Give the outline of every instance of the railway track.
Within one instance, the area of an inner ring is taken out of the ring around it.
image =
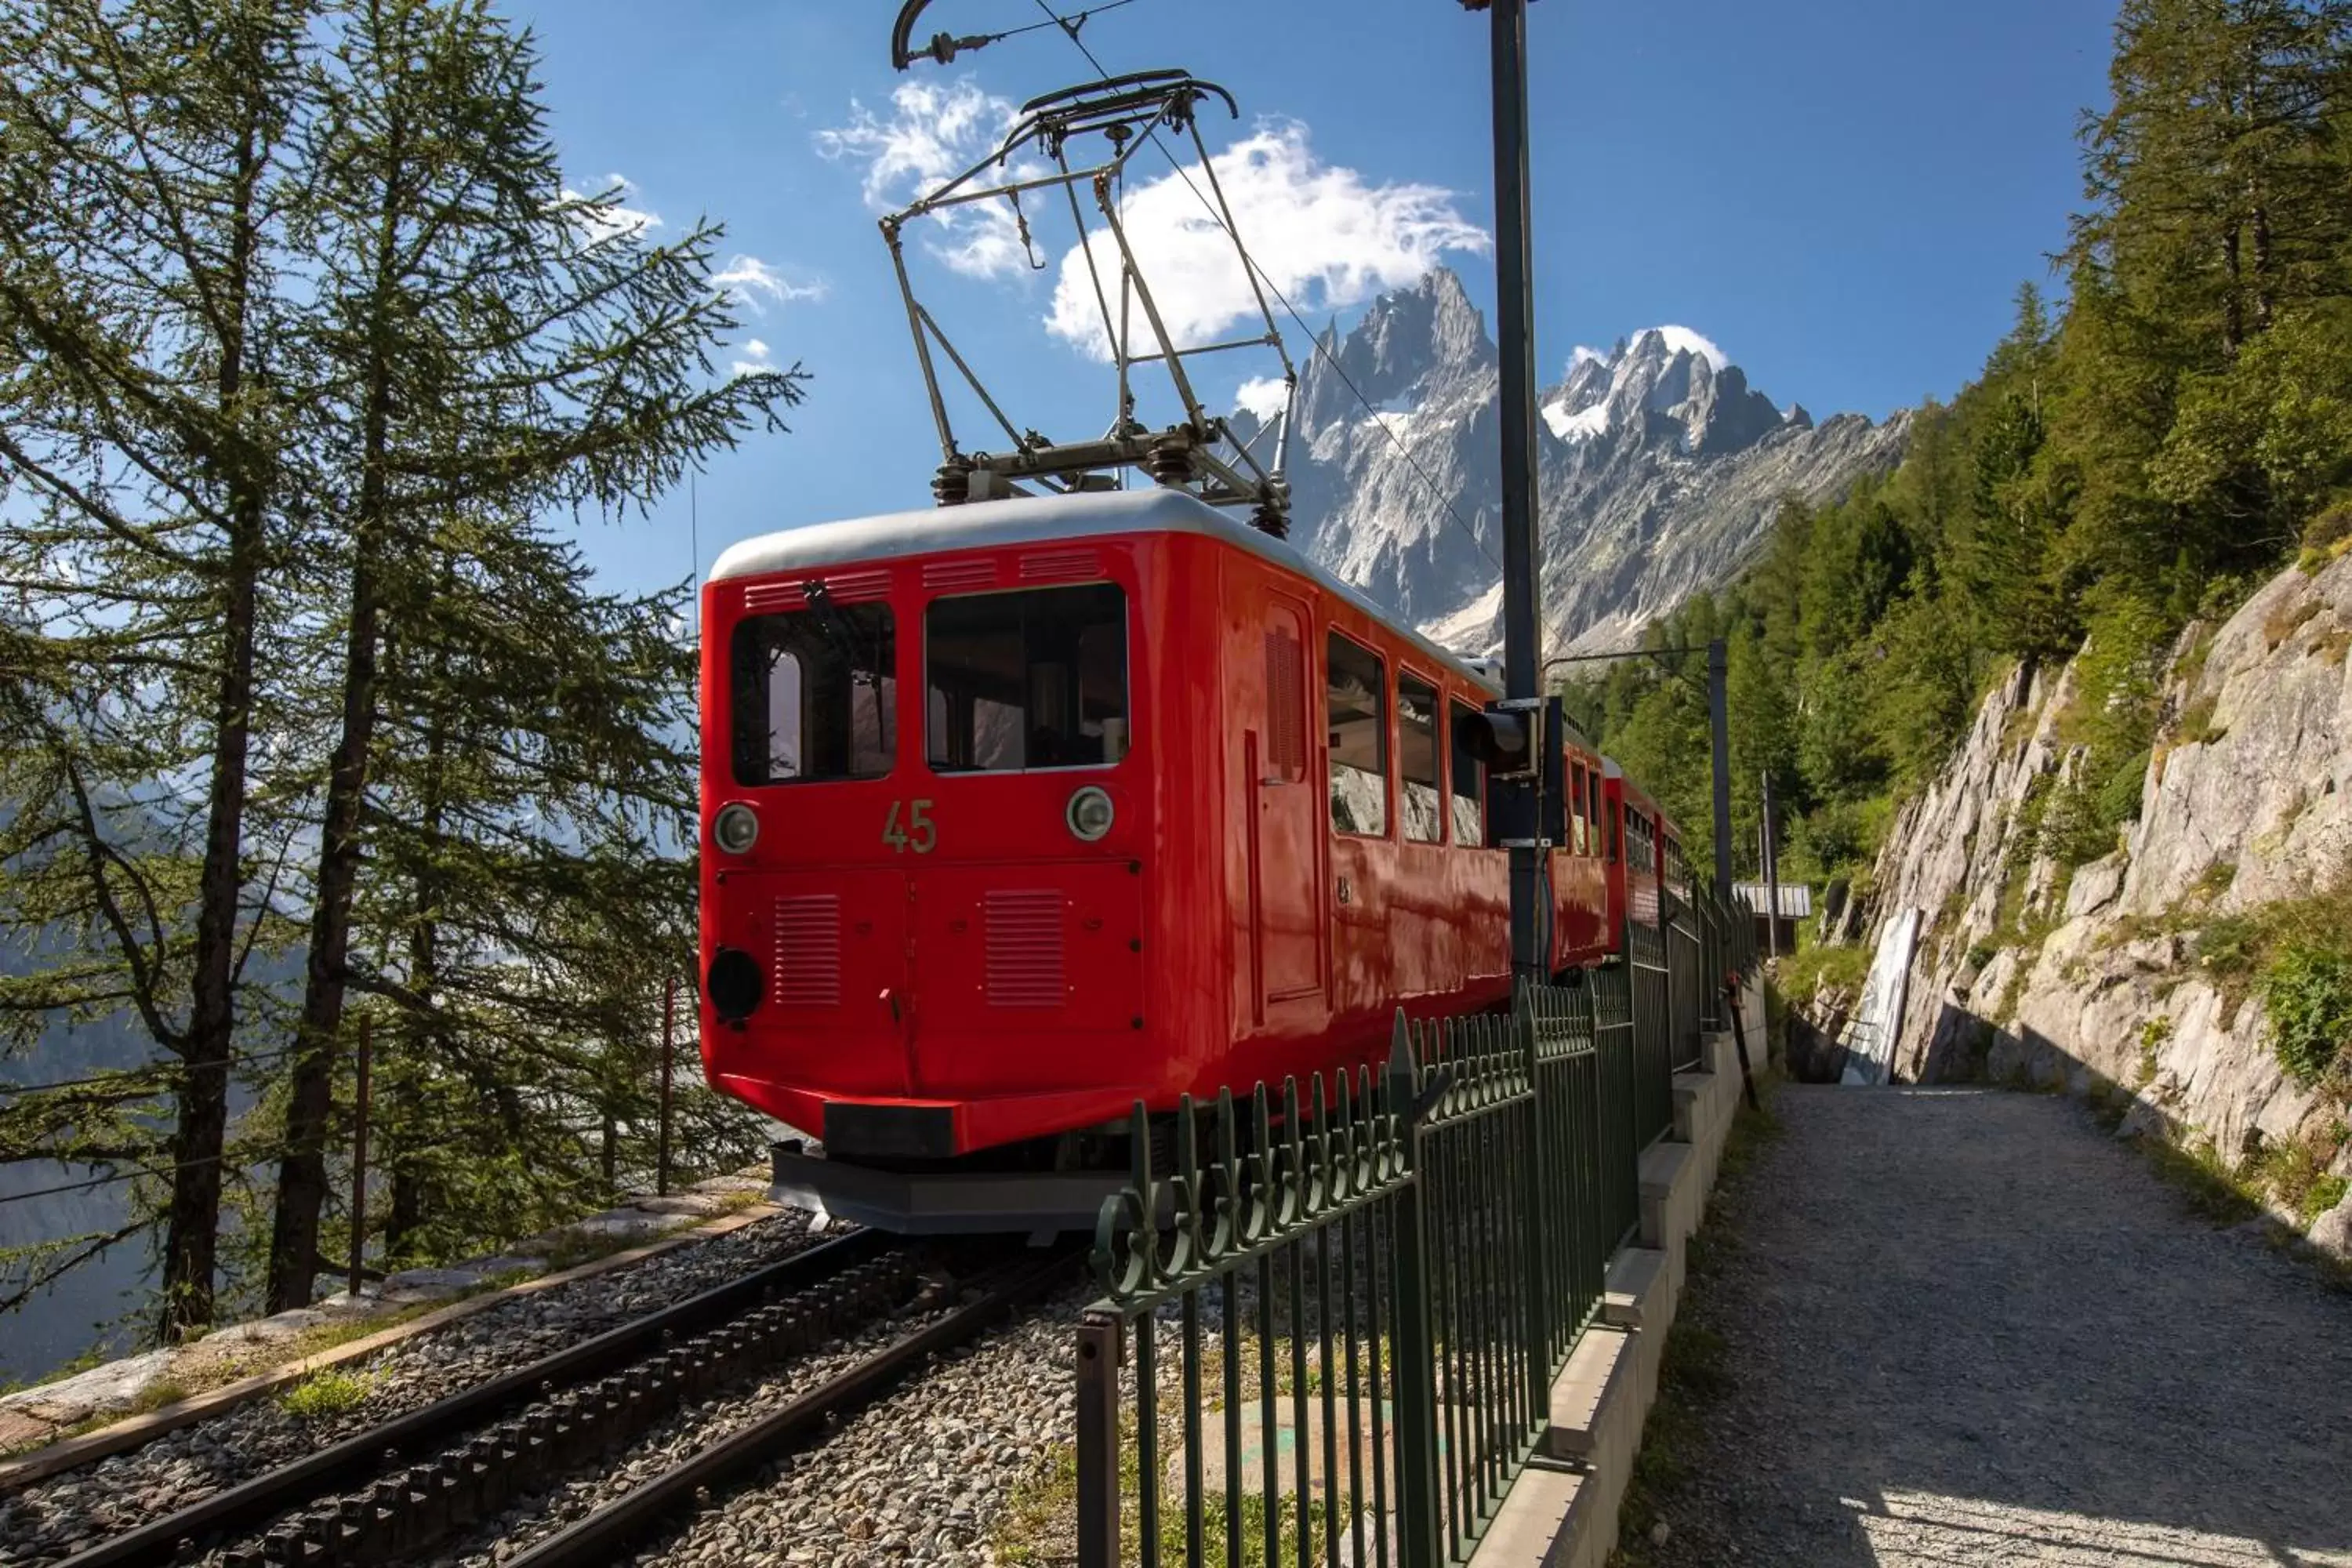
[[[318,1568],[405,1563],[509,1505],[601,1460],[684,1406],[920,1301],[946,1282],[995,1281],[1003,1268],[972,1246],[943,1249],[866,1230],[816,1246],[245,1481],[63,1561],[62,1568],[138,1568],[192,1561],[215,1549],[231,1568],[289,1563]],[[978,1307],[1003,1307],[994,1283],[974,1305],[961,1307],[812,1391],[839,1408],[889,1384],[908,1364],[955,1341],[949,1325],[983,1324]],[[711,1447],[723,1450],[806,1403],[803,1398]],[[1031,1258],[1015,1267],[1023,1279],[1049,1266]],[[727,1463],[700,1454],[688,1465]]]
[[[1002,1268],[979,1282],[974,1299],[891,1343],[552,1535],[507,1560],[504,1568],[593,1568],[617,1561],[630,1543],[645,1536],[661,1522],[822,1435],[834,1419],[886,1394],[911,1372],[940,1353],[975,1339],[1020,1307],[1069,1277],[1076,1251],[1063,1249]]]

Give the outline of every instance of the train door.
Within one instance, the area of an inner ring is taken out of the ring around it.
[[[1262,721],[1257,727],[1248,861],[1259,1010],[1275,1002],[1321,993],[1324,984],[1319,901],[1322,799],[1309,781],[1307,613],[1302,602],[1269,592],[1261,604],[1264,658]]]

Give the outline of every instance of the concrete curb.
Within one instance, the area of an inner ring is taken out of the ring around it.
[[[1518,1475],[1470,1561],[1470,1568],[1602,1568],[1617,1542],[1619,1517],[1648,1414],[1655,1400],[1664,1346],[1684,1281],[1686,1242],[1698,1226],[1740,1099],[1742,1079],[1731,1034],[1704,1036],[1702,1070],[1675,1076],[1674,1128],[1641,1159],[1641,1244],[1622,1248],[1611,1262],[1599,1321],[1587,1330],[1551,1387],[1549,1426],[1536,1456]],[[1761,1040],[1761,993],[1751,984],[1741,1000],[1750,1037]]]

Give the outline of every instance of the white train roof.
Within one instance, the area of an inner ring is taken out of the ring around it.
[[[1499,694],[1499,682],[1451,651],[1402,625],[1361,593],[1277,540],[1183,491],[1156,487],[1131,490],[1014,498],[803,525],[740,542],[721,552],[709,574],[712,582],[976,549],[1144,532],[1181,533],[1213,538],[1298,574],[1371,616],[1474,685]]]

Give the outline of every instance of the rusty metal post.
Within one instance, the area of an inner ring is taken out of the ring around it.
[[[1119,1568],[1120,1544],[1118,1367],[1122,1325],[1116,1317],[1090,1316],[1080,1324],[1077,1346],[1077,1562],[1080,1568]]]
[[[671,1172],[674,1057],[674,1030],[677,982],[674,973],[666,981],[659,1079],[659,1100],[656,1160],[656,1195],[667,1195]]]
[[[355,1113],[348,1286],[349,1294],[356,1300],[363,1284],[363,1258],[366,1230],[366,1194],[371,1086],[371,1034],[369,1015],[361,1014],[355,1061]]]

